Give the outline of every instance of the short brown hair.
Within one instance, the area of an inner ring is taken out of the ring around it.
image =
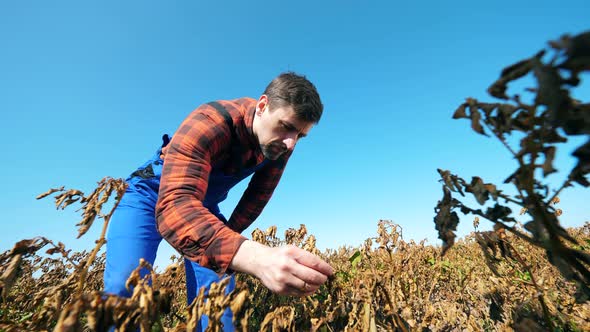
[[[293,107],[295,113],[299,119],[317,124],[321,117],[323,110],[323,106],[318,93],[315,87],[305,76],[299,75],[293,72],[286,72],[281,74],[270,82],[263,93],[268,97],[270,109],[287,105]]]

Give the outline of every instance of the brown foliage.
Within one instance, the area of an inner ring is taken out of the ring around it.
[[[389,221],[381,220],[375,236],[357,248],[344,247],[319,253],[338,271],[317,293],[309,297],[297,298],[272,294],[256,279],[246,275],[238,275],[237,289],[228,296],[223,295],[227,280],[213,286],[207,296],[201,291],[190,306],[186,305],[183,265],[177,258],[163,273],[155,273],[147,263],[141,261],[140,266],[152,272],[142,279],[134,272],[127,281],[133,289],[133,297],[126,299],[101,294],[104,255],[91,264],[83,295],[76,295],[76,267],[91,254],[74,253],[58,259],[42,258],[33,253],[21,256],[21,267],[5,301],[0,307],[0,328],[9,331],[78,331],[82,330],[105,331],[110,324],[116,324],[121,331],[144,330],[184,331],[192,329],[201,315],[209,315],[212,332],[220,329],[219,316],[228,306],[234,312],[236,328],[243,331],[335,331],[494,330],[538,328],[547,329],[544,310],[538,300],[541,295],[553,326],[568,330],[586,330],[590,328],[590,304],[580,304],[575,301],[575,284],[565,280],[544,257],[543,251],[523,240],[503,231],[474,234],[460,240],[442,257],[438,247],[403,240],[401,228]],[[256,230],[253,235],[259,242],[276,246],[290,243],[316,251],[315,246],[309,248],[311,235],[303,227],[287,230],[283,239],[276,236],[276,226],[264,231]],[[584,245],[577,249],[590,251],[590,223],[581,228],[569,230],[570,235]],[[495,272],[490,274],[486,255],[482,254],[480,238],[485,239]],[[3,277],[10,268],[12,259],[7,259],[0,269]],[[500,245],[510,248],[501,256],[501,246],[495,255],[489,247]]]
[[[568,140],[565,136],[590,135],[590,105],[570,97],[570,90],[579,85],[581,72],[590,70],[590,31],[573,37],[565,36],[557,41],[549,42],[550,50],[542,50],[530,58],[518,62],[504,69],[498,80],[491,85],[488,91],[492,96],[507,101],[507,103],[483,103],[469,97],[453,114],[454,119],[469,118],[473,131],[486,136],[491,133],[502,142],[518,163],[518,168],[503,182],[513,184],[519,194],[511,197],[498,190],[496,185],[484,182],[481,177],[475,175],[470,183],[446,170],[438,170],[442,178],[444,195],[436,207],[435,224],[444,243],[443,254],[453,243],[459,218],[454,210],[459,209],[464,215],[469,213],[487,219],[533,245],[545,250],[548,259],[567,280],[575,281],[578,289],[576,297],[579,302],[589,301],[590,297],[590,254],[575,248],[581,244],[576,239],[570,236],[560,224],[558,219],[562,211],[553,207],[560,192],[565,188],[576,184],[586,187],[590,185],[586,177],[590,170],[590,139],[571,154],[578,160],[577,164],[569,173],[564,183],[557,189],[551,190],[549,184],[541,183],[549,175],[558,171],[552,166],[558,145]],[[527,90],[536,94],[531,103],[524,103],[518,95],[510,96],[506,93],[508,84],[529,74],[534,76],[538,87]],[[494,206],[488,206],[486,211],[471,208],[451,196],[451,191],[465,197],[465,192],[471,193],[480,205],[484,205],[492,198]],[[531,218],[525,225],[525,229],[518,230],[507,224],[516,223],[510,207],[506,203],[521,207],[521,215],[527,213]],[[519,150],[513,149],[506,140],[507,135],[522,135]],[[536,170],[542,171],[543,178],[539,179]],[[550,59],[544,59],[551,51],[553,55]],[[487,242],[480,236],[480,243]],[[491,246],[483,245],[484,249]]]

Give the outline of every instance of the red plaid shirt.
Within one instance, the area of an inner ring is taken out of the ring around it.
[[[222,170],[227,174],[231,174],[241,168],[250,168],[262,162],[264,157],[252,130],[256,101],[248,97],[234,100],[218,102],[227,109],[233,120],[238,142],[232,142],[230,129],[224,118],[213,106],[205,104],[194,110],[182,123],[170,142],[163,150],[164,165],[162,170],[158,201],[156,207],[156,218],[159,232],[172,246],[189,259],[218,273],[225,272],[239,247],[247,239],[239,234],[248,227],[259,215],[269,200],[282,175],[285,166],[291,153],[286,153],[275,161],[270,161],[253,175],[248,186],[227,223],[225,224],[204,207],[202,202],[207,191],[209,175],[213,168]],[[231,158],[232,144],[241,144],[241,167]]]

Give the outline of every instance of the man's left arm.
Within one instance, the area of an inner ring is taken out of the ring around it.
[[[272,292],[283,295],[302,296],[309,296],[318,290],[334,272],[333,268],[319,257],[293,245],[289,245],[278,247],[270,247],[251,240],[246,240],[239,247],[230,263],[229,268],[235,271],[247,273],[256,277]],[[237,232],[241,232],[249,226],[258,216],[270,198],[283,173],[285,165],[291,153],[276,161],[272,162],[254,175],[230,219],[228,226]]]
[[[240,200],[233,212],[227,224],[231,229],[239,233],[245,230],[249,225],[253,223],[260,214],[270,199],[281,178],[288,160],[292,154],[292,150],[274,161],[269,161],[268,164],[254,174]]]

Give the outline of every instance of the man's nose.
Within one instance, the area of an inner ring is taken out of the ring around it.
[[[286,146],[288,150],[293,150],[297,142],[297,140],[296,136],[294,137],[290,137],[286,138],[283,142]]]

